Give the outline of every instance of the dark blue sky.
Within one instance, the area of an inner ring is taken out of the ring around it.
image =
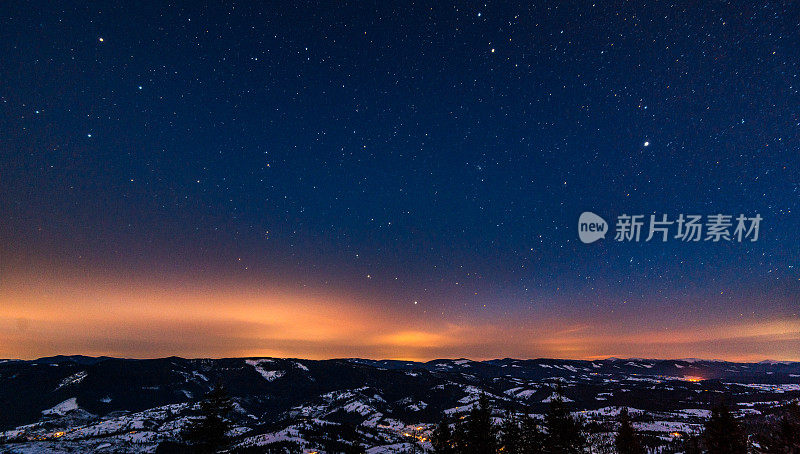
[[[413,3],[233,3],[224,4],[139,2],[116,6],[70,2],[44,6],[12,1],[0,5],[0,246],[7,274],[21,268],[47,274],[54,270],[195,281],[276,282],[298,288],[325,288],[385,305],[443,314],[448,320],[533,312],[555,317],[578,314],[634,320],[643,327],[654,326],[674,313],[680,323],[723,323],[733,319],[798,321],[800,305],[800,78],[800,8],[793,2],[653,2]],[[590,210],[613,222],[618,214],[760,214],[763,219],[756,243],[618,243],[609,237],[589,246],[577,240],[577,217]]]

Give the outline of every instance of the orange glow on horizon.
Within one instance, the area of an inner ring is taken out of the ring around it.
[[[800,319],[766,320],[756,323],[719,323],[708,326],[688,326],[653,332],[644,327],[633,327],[623,319],[601,321],[573,316],[547,317],[540,314],[449,319],[443,311],[411,312],[405,307],[369,303],[363,297],[313,290],[261,285],[199,285],[177,280],[169,284],[110,278],[47,278],[16,275],[5,277],[0,286],[0,357],[25,359],[60,354],[102,355],[143,358],[167,356],[206,357],[267,356],[319,359],[338,357],[420,360],[462,357],[476,359],[553,357],[575,359],[594,359],[616,357],[675,358],[693,357],[748,361],[768,359],[800,361]]]

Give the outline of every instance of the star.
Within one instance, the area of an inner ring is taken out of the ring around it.
[[[645,141],[643,145],[646,147],[647,147],[651,144],[650,143],[649,141]]]

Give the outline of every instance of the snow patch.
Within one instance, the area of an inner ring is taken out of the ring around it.
[[[573,402],[573,400],[566,397],[567,396],[562,396],[555,392],[554,391],[551,395],[546,398],[542,400],[542,403],[549,403],[555,400],[559,399],[563,402]]]
[[[64,401],[49,409],[41,411],[43,415],[56,415],[61,416],[65,414],[78,409],[77,401],[78,400],[74,397]]]
[[[85,379],[88,374],[86,371],[80,371],[62,380],[59,384],[55,390],[61,389],[65,387],[78,384]]]
[[[246,360],[245,362],[250,365],[266,380],[270,382],[282,377],[285,375],[285,371],[280,370],[267,370],[262,367],[263,364],[273,362],[270,360]]]

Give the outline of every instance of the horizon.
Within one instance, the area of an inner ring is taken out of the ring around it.
[[[438,361],[453,361],[488,362],[509,360],[516,361],[570,361],[583,362],[606,361],[640,361],[693,363],[697,362],[720,363],[753,364],[791,364],[800,363],[800,360],[779,360],[769,359],[746,361],[740,361],[717,359],[693,358],[661,358],[629,357],[625,358],[613,357],[607,357],[590,359],[584,358],[563,358],[545,357],[527,358],[511,357],[480,359],[461,357],[422,359],[416,360],[383,358],[379,359],[362,357],[341,357],[319,358],[260,356],[198,357],[188,357],[175,355],[155,357],[92,356],[80,354],[58,354],[56,355],[33,358],[0,358],[0,361],[25,361],[29,362],[59,358],[117,359],[143,361],[175,358],[187,360],[217,360],[240,359],[272,359],[310,361],[335,361],[362,360],[378,362],[390,362],[430,363]]]
[[[526,308],[478,317],[463,312],[453,321],[445,312],[432,313],[425,309],[409,313],[404,304],[374,304],[374,300],[355,294],[333,296],[325,289],[268,286],[256,283],[230,285],[223,280],[162,277],[155,281],[88,274],[70,275],[62,270],[56,277],[6,272],[0,302],[9,327],[0,346],[0,356],[29,358],[55,355],[68,351],[94,356],[147,357],[181,356],[192,357],[233,357],[258,356],[323,358],[334,357],[373,357],[415,360],[442,357],[548,357],[572,359],[610,357],[707,357],[733,361],[798,360],[800,352],[800,321],[772,317],[755,324],[746,319],[732,323],[707,323],[700,332],[695,326],[681,324],[694,307],[672,309],[669,317],[660,317],[658,337],[653,337],[654,323],[642,324],[613,313],[599,319],[597,312],[570,313],[561,308],[558,317]]]

